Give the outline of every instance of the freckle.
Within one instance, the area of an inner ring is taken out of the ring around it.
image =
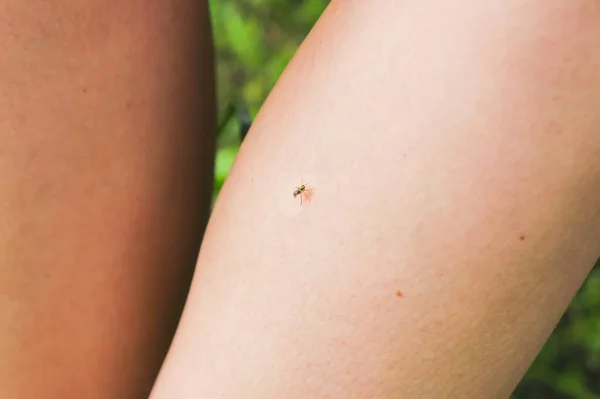
[[[398,297],[402,297],[403,296],[403,292],[399,290],[396,292],[396,296]]]
[[[126,105],[126,109],[131,109],[132,105],[132,101],[127,101]]]
[[[84,94],[88,92],[87,88],[83,88],[82,90],[82,94],[83,92]]]
[[[341,343],[342,346],[346,346],[346,342],[342,340]]]
[[[525,236],[523,235],[521,235],[520,238],[521,241],[524,241],[525,240]]]

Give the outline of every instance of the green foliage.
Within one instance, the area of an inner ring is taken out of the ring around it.
[[[538,356],[519,387],[513,396],[516,399],[542,398],[547,399],[562,398],[595,399],[600,398],[600,260],[574,299],[552,335]],[[545,393],[540,396],[539,392]]]
[[[221,189],[224,183],[228,173],[232,166],[238,151],[238,147],[226,147],[218,150],[215,165],[215,173],[214,192],[215,198],[218,193]]]
[[[230,104],[244,104],[252,116],[256,115],[260,106],[272,88],[281,73],[294,54],[296,49],[327,5],[328,0],[211,0],[210,5],[218,60],[217,65],[218,104],[222,114]],[[238,145],[238,133],[239,127],[235,122],[226,125],[220,135],[219,143],[221,147]]]
[[[256,115],[260,106],[301,42],[324,10],[328,0],[210,0],[218,61],[217,72],[218,102],[222,117],[231,116],[238,105],[245,105],[252,116]],[[513,395],[514,399],[600,399],[600,266],[596,266],[546,345]],[[239,124],[234,117],[221,127],[216,165],[215,192],[220,190],[239,148]]]

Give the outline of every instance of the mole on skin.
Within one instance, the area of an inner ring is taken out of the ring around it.
[[[403,292],[399,290],[396,292],[396,296],[401,297],[403,296]]]

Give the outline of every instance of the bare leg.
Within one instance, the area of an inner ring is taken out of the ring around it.
[[[153,395],[153,399],[217,398],[221,399],[322,398],[366,399],[427,398],[507,398],[595,262],[600,250],[600,18],[597,0],[417,1],[352,1],[334,0],[278,83],[249,134],[215,208],[200,256],[193,287],[177,336]],[[287,188],[301,176],[310,176],[320,199],[299,213]]]
[[[174,331],[191,276],[208,208],[212,181],[214,108],[211,47],[206,1],[181,0],[132,2],[90,0],[82,2],[0,0],[0,260],[0,396],[7,399],[124,398],[146,398]]]

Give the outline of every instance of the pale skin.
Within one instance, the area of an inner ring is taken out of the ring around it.
[[[151,399],[182,398],[348,398],[508,398],[595,262],[600,252],[600,112],[600,16],[596,0],[422,1],[339,1],[334,0],[285,72],[257,117],[216,205],[201,249],[192,289],[175,339]],[[301,207],[289,194],[300,176],[311,181],[320,195]]]
[[[507,398],[542,345],[600,253],[600,137],[600,17],[595,0],[422,1],[333,1],[274,89],[247,138],[211,217],[182,321],[151,399],[398,398]],[[186,0],[109,3],[97,0],[52,8],[52,2],[1,0],[0,130],[0,387],[7,398],[144,398],[148,395],[181,309],[208,207],[213,144],[212,60],[205,3]],[[319,194],[301,205],[291,194],[302,178]]]
[[[214,144],[214,119],[212,53],[206,4],[184,0],[131,2],[90,0],[84,2],[15,0],[0,0],[0,293],[0,396],[4,399],[58,399],[75,398],[147,399],[174,332],[191,279],[211,197]]]

